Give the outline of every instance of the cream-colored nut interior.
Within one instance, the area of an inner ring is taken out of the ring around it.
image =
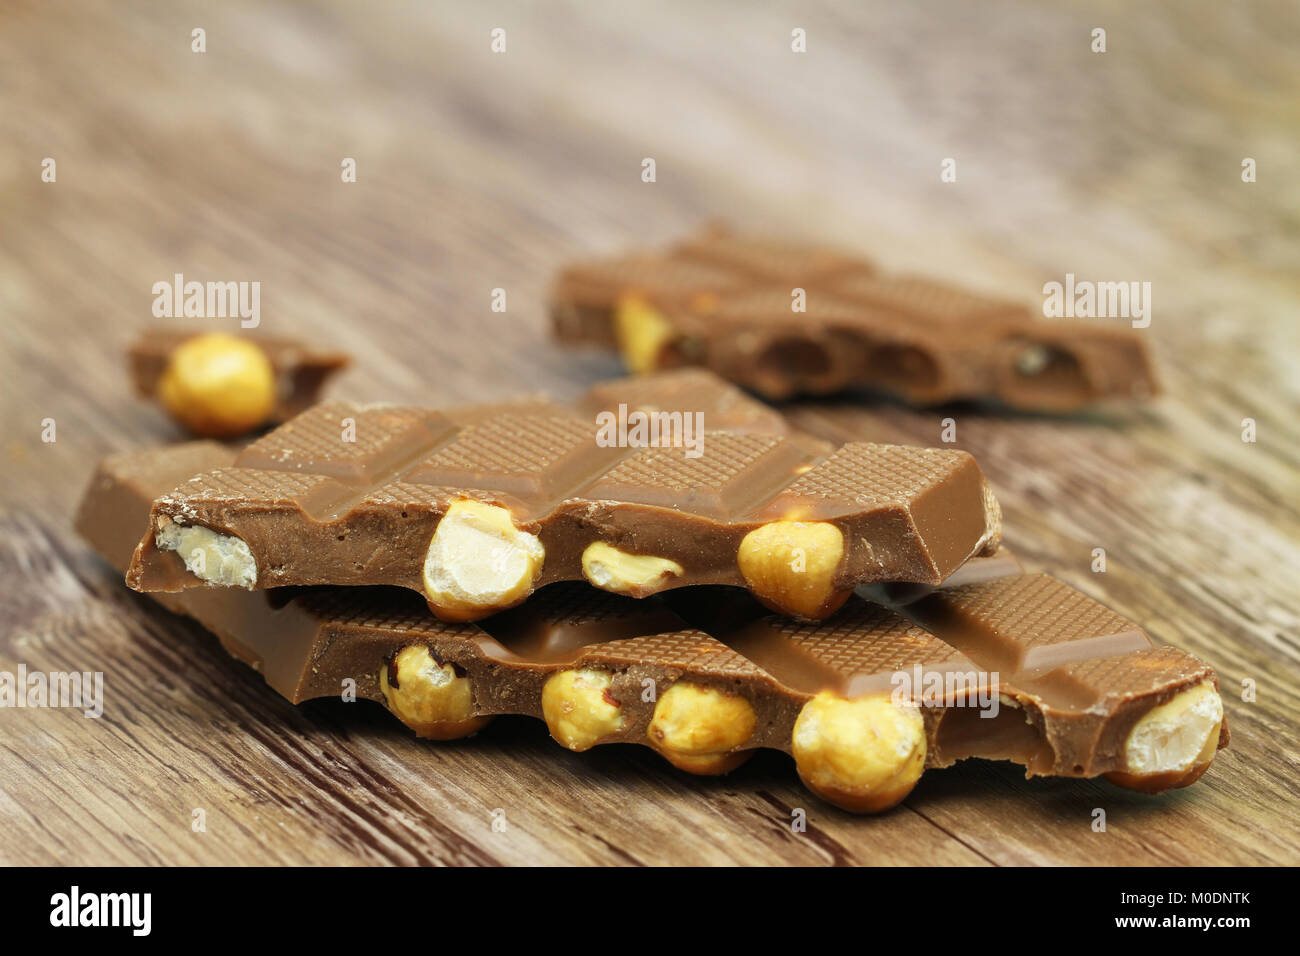
[[[396,683],[389,683],[390,668],[384,668],[379,675],[380,688],[391,711],[408,726],[421,735],[438,738],[451,738],[470,733],[487,720],[473,717],[472,685],[469,678],[457,674],[453,665],[438,663],[427,646],[420,644],[404,647],[393,659]]]
[[[849,809],[872,811],[887,809],[908,794],[925,769],[926,737],[921,711],[914,704],[899,705],[887,694],[848,700],[823,691],[804,704],[792,730],[792,750],[800,777],[816,792]]]
[[[1124,751],[1125,771],[1134,774],[1155,774],[1186,770],[1213,759],[1223,718],[1222,700],[1212,684],[1202,683],[1181,692],[1169,701],[1154,708],[1140,719],[1129,734]]]
[[[604,739],[620,732],[625,724],[621,705],[609,695],[612,679],[610,672],[594,669],[579,669],[556,672],[545,682],[542,694],[543,715],[553,739],[572,751],[585,751]]]
[[[639,297],[626,295],[618,302],[615,313],[614,329],[620,352],[628,370],[636,374],[643,374],[653,370],[659,365],[659,356],[663,349],[675,336],[672,327],[662,314]]]
[[[467,498],[452,503],[436,528],[427,553],[423,574],[427,598],[442,611],[480,614],[511,606],[527,596],[542,568],[545,550],[538,537],[515,527],[509,510]]]
[[[658,698],[647,735],[657,748],[686,756],[701,756],[724,753],[744,745],[752,735],[756,721],[754,710],[746,698],[710,687],[678,680]]]
[[[748,533],[738,549],[738,562],[742,575],[755,595],[780,611],[808,618],[821,618],[833,611],[848,597],[849,591],[836,592],[832,580],[843,556],[843,536],[838,527],[827,522],[780,520],[762,526]]]
[[[635,555],[624,552],[604,542],[597,541],[589,545],[582,554],[582,566],[584,575],[591,584],[604,590],[638,597],[661,589],[667,581],[682,574],[684,570],[680,564],[669,559],[650,555]]]
[[[219,533],[206,527],[180,524],[169,518],[158,518],[154,544],[160,551],[174,551],[183,559],[187,570],[205,582],[217,585],[253,588],[257,581],[256,561],[245,541],[235,536]]]

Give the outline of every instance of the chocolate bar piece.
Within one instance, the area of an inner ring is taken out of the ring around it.
[[[801,394],[826,394],[850,388],[874,389],[922,405],[959,399],[990,399],[1021,410],[1066,411],[1106,398],[1147,398],[1157,388],[1144,342],[1131,330],[1084,323],[1043,321],[1019,303],[991,299],[927,279],[878,273],[869,263],[848,253],[737,236],[715,230],[658,254],[578,264],[560,274],[552,295],[553,325],[558,338],[618,347],[631,372],[698,364],[772,399]]]
[[[447,623],[430,616],[418,595],[396,588],[316,588],[257,592],[212,588],[152,595],[171,610],[194,617],[290,702],[338,695],[353,683],[357,696],[381,702],[420,736],[451,740],[477,731],[495,714],[522,714],[544,719],[556,741],[575,751],[614,741],[647,744],[683,770],[707,774],[727,772],[760,746],[789,752],[809,789],[855,813],[881,811],[905,797],[924,771],[971,757],[1016,761],[1032,776],[1107,777],[1121,786],[1152,792],[1193,783],[1229,739],[1213,670],[1181,650],[1156,646],[1138,627],[1050,576],[1022,573],[1016,560],[1004,552],[967,563],[941,589],[884,587],[871,591],[884,605],[853,596],[829,621],[806,625],[771,615],[742,590],[722,587],[688,588],[637,601],[568,581],[545,587],[525,604],[477,623]],[[111,564],[122,570],[155,494],[194,471],[226,467],[235,453],[212,442],[115,455],[101,463],[80,508],[76,527]]]
[[[266,354],[276,378],[276,402],[269,423],[279,424],[297,415],[317,402],[321,390],[327,379],[350,363],[350,359],[345,353],[321,349],[295,340],[259,335],[249,335],[247,340],[254,343]],[[154,398],[171,356],[177,347],[200,334],[156,328],[147,330],[130,346],[128,353],[129,370],[136,391],[141,397]]]
[[[592,423],[603,410],[625,404],[630,410],[648,413],[676,410],[699,412],[720,429],[739,434],[776,437],[801,445],[816,455],[830,455],[836,446],[793,428],[783,414],[704,369],[678,369],[636,378],[623,378],[596,384],[569,406],[559,404],[540,394],[496,403],[479,403],[451,409],[448,414],[463,425],[475,425],[505,415],[530,415],[549,416],[571,414]],[[92,481],[93,499],[108,503],[96,521],[87,523],[84,534],[112,565],[125,571],[139,542],[139,530],[147,521],[137,501],[141,489],[154,488],[149,500],[201,473],[233,466],[239,452],[212,442],[196,441],[112,458],[119,463],[102,484]],[[160,593],[157,598],[165,604],[169,599]]]
[[[961,451],[850,443],[832,452],[815,440],[763,428],[743,405],[714,406],[723,425],[740,413],[750,420],[741,430],[709,431],[712,410],[666,407],[662,396],[655,411],[596,390],[580,408],[537,407],[476,416],[406,407],[322,403],[249,445],[231,464],[193,476],[156,500],[126,580],[137,591],[174,591],[210,584],[262,589],[294,585],[397,585],[424,593],[432,610],[445,620],[473,620],[522,602],[533,590],[558,580],[585,580],[608,591],[639,597],[684,585],[725,584],[746,587],[774,610],[805,619],[823,619],[842,604],[855,586],[880,580],[938,584],[974,555],[992,553],[1000,537],[1000,511],[974,459]]]

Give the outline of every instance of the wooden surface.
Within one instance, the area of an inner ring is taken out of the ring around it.
[[[103,670],[108,702],[99,721],[64,710],[0,710],[0,861],[8,863],[607,863],[1300,864],[1297,789],[1300,373],[1298,341],[1300,22],[1293,4],[968,4],[783,6],[779,4],[58,4],[13,0],[0,6],[0,300],[4,449],[0,669]],[[1053,572],[1219,670],[1233,741],[1198,786],[1153,800],[1097,782],[1025,781],[1015,766],[975,762],[927,775],[903,807],[881,818],[851,818],[807,795],[786,758],[768,752],[726,779],[695,780],[634,746],[574,755],[551,743],[541,723],[507,718],[463,744],[420,743],[374,704],[286,704],[200,630],[127,591],[70,531],[72,509],[99,455],[178,438],[163,414],[129,394],[122,347],[151,317],[152,283],[170,278],[261,281],[264,331],[312,335],[357,357],[332,393],[350,399],[464,403],[542,389],[564,399],[619,370],[609,355],[561,349],[547,338],[546,283],[566,259],[670,240],[708,218],[845,242],[883,261],[1037,303],[1042,282],[1064,276],[1153,282],[1153,344],[1166,390],[1158,403],[1067,419],[828,402],[794,406],[797,420],[826,434],[934,444],[947,414],[994,484],[1006,512],[1007,540],[1033,568]],[[1092,27],[1108,29],[1108,53],[1089,52]],[[340,183],[342,157],[357,158],[358,183]],[[790,53],[791,28],[808,30],[808,53]],[[507,53],[490,53],[489,30],[507,29]],[[958,160],[958,182],[939,182],[942,158]],[[1242,157],[1258,160],[1258,183],[1241,182]],[[207,53],[189,51],[194,26],[207,29]],[[508,290],[508,312],[489,311],[494,287]],[[657,159],[657,183],[639,179],[644,156]],[[1089,570],[1094,547],[1107,549],[1107,573]],[[807,809],[807,833],[790,831],[792,809]],[[57,160],[57,183],[39,180],[45,156]],[[1258,442],[1242,443],[1244,417],[1258,421]],[[57,441],[40,441],[43,418],[56,419]],[[1107,810],[1107,832],[1092,831],[1093,808]],[[193,809],[206,811],[207,832],[191,831]]]

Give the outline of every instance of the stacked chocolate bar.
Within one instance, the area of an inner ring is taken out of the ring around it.
[[[1215,673],[1187,653],[1156,645],[1139,627],[1050,576],[1026,573],[1000,545],[1000,510],[974,459],[959,451],[854,443],[835,448],[791,429],[781,416],[703,370],[686,370],[598,386],[572,406],[536,400],[438,411],[387,405],[318,404],[237,452],[209,441],[114,456],[101,463],[79,511],[78,530],[137,588],[201,622],[291,702],[355,692],[382,703],[420,736],[444,740],[472,734],[498,713],[540,717],[560,744],[576,751],[611,742],[640,742],[694,774],[726,773],[762,746],[790,753],[806,786],[833,804],[857,812],[883,811],[905,797],[924,771],[973,756],[1017,761],[1032,775],[1106,777],[1125,787],[1156,792],[1194,782],[1228,740]]]
[[[1019,409],[1060,413],[1100,400],[1146,398],[1157,388],[1143,340],[1130,328],[1043,319],[1021,303],[993,299],[925,278],[882,273],[861,256],[831,248],[739,236],[716,227],[665,250],[577,264],[561,272],[552,295],[553,330],[561,340],[616,347],[633,373],[697,364],[769,398],[829,393],[851,388],[870,389],[923,405],[963,399],[991,400]]]

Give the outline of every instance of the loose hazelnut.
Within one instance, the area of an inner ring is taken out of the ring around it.
[[[779,613],[815,620],[826,618],[844,604],[852,590],[836,590],[833,585],[833,578],[843,555],[843,534],[831,523],[782,520],[764,525],[748,533],[742,541],[738,551],[739,568],[750,589],[759,600]]]
[[[636,555],[624,552],[598,540],[589,545],[583,552],[582,565],[584,576],[594,586],[608,591],[640,598],[660,590],[668,580],[684,573],[681,565],[669,559],[648,555]]]
[[[440,619],[454,622],[475,620],[518,603],[528,596],[542,568],[544,549],[538,537],[517,528],[506,508],[469,499],[461,499],[453,502],[439,522],[428,549],[423,573],[424,585],[430,608]]]
[[[205,437],[228,438],[244,434],[266,423],[273,411],[276,397],[275,375],[267,355],[255,344],[227,334],[211,333],[188,339],[174,350],[158,383],[157,392],[162,403],[174,419],[194,434]]]
[[[542,711],[552,737],[563,746],[573,751],[585,751],[604,739],[620,732],[624,724],[622,706],[608,693],[613,677],[609,672],[593,669],[559,671],[547,679],[542,691]]]
[[[628,370],[635,374],[643,374],[657,369],[663,348],[676,336],[666,317],[638,296],[624,296],[616,306],[614,326],[619,349]]]
[[[848,700],[823,691],[803,705],[792,733],[792,750],[798,774],[808,788],[827,801],[850,812],[877,813],[893,807],[910,792],[924,771],[927,741],[921,714],[915,706],[900,707],[887,694]]]
[[[459,676],[451,664],[440,664],[432,655],[427,646],[418,644],[404,647],[379,674],[380,687],[390,710],[407,726],[423,739],[452,740],[475,733],[490,721],[490,717],[474,717],[471,682],[468,677]],[[395,680],[390,683],[390,672]]]
[[[695,774],[714,775],[728,772],[747,760],[751,753],[737,750],[751,738],[756,722],[756,716],[750,702],[742,696],[686,681],[677,681],[658,698],[647,733],[652,746],[676,767]]]
[[[1206,682],[1184,690],[1168,701],[1153,708],[1138,721],[1130,732],[1124,747],[1124,770],[1107,773],[1107,779],[1123,788],[1152,793],[1188,786],[1201,776],[1216,756],[1223,718],[1222,701],[1213,684]]]

